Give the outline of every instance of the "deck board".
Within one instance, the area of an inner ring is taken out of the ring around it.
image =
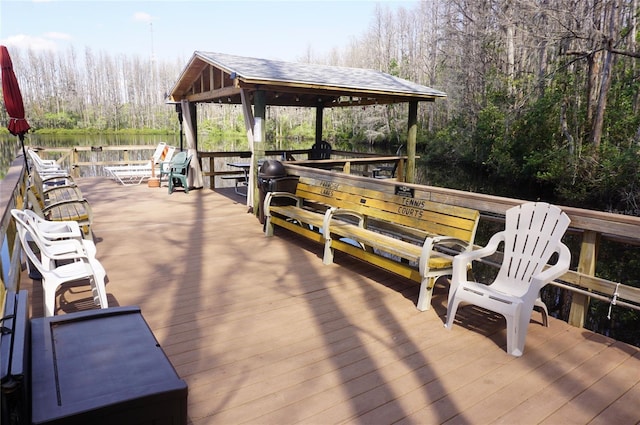
[[[322,247],[279,228],[274,238],[265,238],[260,224],[233,190],[176,192],[169,196],[165,187],[121,186],[105,178],[79,179],[80,188],[92,205],[95,217],[93,229],[99,258],[108,273],[107,289],[110,306],[138,305],[178,373],[189,385],[189,420],[191,424],[290,423],[327,424],[331,423],[402,424],[439,423],[638,423],[640,415],[637,404],[640,394],[640,350],[551,318],[549,328],[541,327],[539,313],[533,315],[524,355],[517,359],[505,353],[504,318],[471,306],[462,308],[452,331],[443,328],[448,286],[441,280],[434,289],[433,309],[421,313],[415,308],[419,285],[338,253],[334,265],[322,265]],[[58,291],[59,315],[92,307],[88,286],[79,285]],[[32,315],[42,316],[41,291],[38,283],[24,276],[22,286],[31,289]]]

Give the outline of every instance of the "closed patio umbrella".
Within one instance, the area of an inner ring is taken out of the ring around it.
[[[11,134],[18,136],[21,142],[25,165],[27,172],[29,172],[24,142],[24,134],[31,128],[25,118],[25,113],[23,101],[17,79],[13,70],[12,62],[6,46],[0,46],[0,53],[1,71],[3,95],[5,106],[9,119],[7,127]]]

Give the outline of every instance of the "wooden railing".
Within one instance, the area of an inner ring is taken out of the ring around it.
[[[561,207],[571,218],[571,232],[581,238],[579,253],[571,253],[578,258],[577,270],[568,272],[553,284],[573,292],[569,323],[578,327],[584,327],[590,297],[609,302],[615,301],[618,306],[640,310],[640,289],[627,284],[596,277],[596,265],[598,248],[603,239],[626,244],[640,245],[640,217],[608,213],[569,207]],[[471,208],[481,211],[481,221],[503,221],[506,210],[513,206],[521,204],[522,200],[494,196],[430,186],[402,183],[402,187],[414,192],[414,197],[429,200]],[[394,194],[398,181],[381,180],[311,168],[294,164],[288,163],[284,165],[288,174],[311,177],[325,174],[337,182],[364,187]]]
[[[98,176],[106,175],[103,169],[104,166],[131,164],[143,164],[149,162],[156,147],[152,145],[116,145],[114,146],[78,146],[63,148],[49,147],[51,148],[40,149],[39,154],[46,159],[54,159],[65,168],[67,168],[74,177],[79,177],[83,175]],[[81,173],[84,169],[85,173]]]
[[[10,167],[6,176],[0,182],[0,205],[3,205],[0,223],[0,310],[4,310],[6,290],[18,290],[20,285],[21,256],[20,255],[21,251],[15,225],[10,214],[10,210],[14,208],[22,209],[24,205],[26,197],[27,174],[24,168],[23,158],[21,157],[13,162]],[[4,317],[3,313],[0,317]]]
[[[52,147],[41,150],[40,155],[47,159],[54,159],[65,168],[69,169],[71,174],[75,177],[86,176],[105,176],[104,166],[130,164],[142,164],[149,161],[155,147],[150,145],[119,145],[114,146],[78,146],[63,148]],[[406,157],[393,156],[382,157],[374,153],[360,153],[347,151],[333,150],[332,159],[322,160],[300,160],[293,163],[303,163],[310,167],[339,169],[347,173],[357,170],[361,175],[371,175],[377,166],[384,164],[397,164],[397,180],[403,180]],[[228,166],[227,163],[250,158],[251,151],[206,152],[199,151],[198,155],[203,177],[208,179],[208,187],[212,189],[219,187],[215,177],[237,174],[238,170]],[[265,158],[281,159],[285,157],[291,159],[306,158],[309,152],[308,148],[300,150],[271,150],[265,151]]]
[[[571,232],[580,237],[580,248],[572,255],[578,259],[576,270],[570,271],[553,284],[573,292],[569,323],[580,328],[584,325],[590,297],[609,302],[615,301],[618,306],[640,310],[640,289],[631,285],[598,277],[596,268],[598,249],[603,240],[607,240],[623,244],[640,245],[640,217],[601,212],[569,207],[561,207],[571,218]],[[398,161],[398,171],[402,173],[404,157],[377,157],[373,154],[334,151],[331,160],[285,162],[285,168],[289,174],[307,176],[326,174],[339,181],[360,185],[385,192],[393,192],[399,181],[373,179],[361,176],[368,174],[368,167]],[[68,167],[76,175],[104,175],[99,172],[104,165],[127,163],[144,163],[155,147],[145,146],[126,146],[55,148],[47,149],[46,152],[55,152],[59,162]],[[22,205],[26,178],[20,162],[16,160],[2,183],[1,200],[5,208],[2,218],[0,233],[2,240],[2,279],[5,287],[17,287],[19,277],[12,266],[16,260],[15,230],[11,226],[9,208]],[[403,183],[405,187],[415,192],[415,197],[477,209],[482,213],[482,221],[501,221],[507,209],[523,202],[520,200],[429,186]],[[216,188],[216,177],[238,173],[225,164],[241,158],[249,158],[251,154],[247,151],[227,152],[199,152],[199,158],[203,171],[203,177],[209,177],[209,188]],[[265,157],[280,158],[284,155],[306,156],[308,150],[278,151],[265,151]],[[104,160],[100,152],[120,151],[119,158],[115,160]],[[363,167],[357,175],[346,173],[354,167]],[[80,171],[93,166],[93,172],[89,173]],[[94,156],[90,161],[86,159],[87,152]],[[344,173],[336,173],[335,167],[343,169]],[[334,171],[322,169],[331,167]]]
[[[265,158],[281,159],[286,158],[293,164],[304,164],[309,167],[338,169],[348,174],[357,168],[361,175],[371,175],[377,165],[398,163],[397,169],[398,171],[397,180],[404,180],[404,168],[406,157],[399,157],[395,156],[383,157],[376,154],[368,154],[346,151],[332,151],[332,159],[318,160],[295,160],[299,158],[308,156],[309,150],[273,150],[265,151]],[[228,152],[198,152],[203,172],[203,177],[209,177],[209,188],[217,188],[216,177],[237,174],[238,170],[225,165],[230,162],[237,162],[237,159],[247,159],[251,157],[251,151],[230,151]]]

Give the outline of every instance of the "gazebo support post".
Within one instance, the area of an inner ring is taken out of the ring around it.
[[[264,157],[265,153],[264,146],[264,141],[266,137],[266,130],[265,126],[266,114],[266,100],[265,91],[258,90],[253,93],[254,117],[254,129],[253,134],[254,138],[253,142],[252,169],[257,171],[250,177],[254,180],[253,189],[253,211],[255,215],[259,214],[260,204],[259,187],[257,179],[258,160]]]
[[[320,104],[316,107],[316,118],[315,139],[315,143],[318,144],[322,141],[323,127],[323,114],[324,106]]]
[[[415,168],[417,136],[417,121],[418,101],[409,101],[408,120],[407,150],[408,159],[406,169],[405,181],[409,183],[415,183],[416,166]]]

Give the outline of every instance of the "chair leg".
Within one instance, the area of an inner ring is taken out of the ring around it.
[[[325,242],[324,252],[323,259],[323,264],[328,265],[332,264],[334,259],[334,253],[332,248],[331,247],[331,243],[332,239],[330,237],[326,237]]]
[[[57,287],[53,285],[49,285],[42,279],[43,295],[43,305],[44,309],[45,317],[49,317],[54,316],[55,312],[55,299],[56,291]]]
[[[449,303],[447,310],[446,323],[444,326],[449,330],[451,330],[460,301],[456,299],[452,299],[454,300]]]
[[[187,195],[189,191],[187,179],[186,177],[180,180],[182,180],[184,190]]]
[[[534,303],[534,309],[539,310],[541,314],[543,326],[547,327],[549,326],[548,321],[548,310],[546,304],[540,299],[542,298],[537,298]]]
[[[531,311],[521,311],[523,310],[520,305],[514,313],[514,316],[510,319],[517,328],[513,331],[513,335],[510,331],[507,334],[507,342],[509,354],[518,357],[523,355],[526,337],[531,315]],[[508,341],[510,337],[512,337],[512,342]],[[506,321],[509,322],[509,317]]]
[[[421,283],[418,300],[416,306],[419,311],[426,311],[430,309],[433,288],[435,284],[435,277],[429,277],[427,278],[423,278]]]
[[[102,266],[96,261],[92,264],[92,268],[94,272],[94,275],[91,279],[92,289],[94,301],[96,305],[104,309],[109,307],[107,297],[105,285],[106,272]]]

